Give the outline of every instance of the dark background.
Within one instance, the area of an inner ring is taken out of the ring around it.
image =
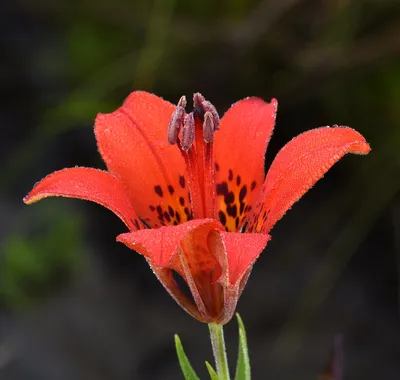
[[[345,379],[400,379],[399,273],[400,269],[400,2],[379,0],[272,1],[252,0],[191,1],[179,0],[14,0],[0,3],[0,124],[1,128],[0,149],[0,379],[51,379],[182,379],[174,353],[173,334],[178,332],[198,374],[206,379],[204,360],[212,360],[206,326],[190,318],[169,298],[142,258],[114,240],[126,227],[110,212],[86,201],[49,199],[27,208],[21,201],[36,181],[58,168],[80,165],[104,168],[96,148],[92,127],[96,113],[114,111],[133,88],[151,91],[175,103],[181,95],[200,91],[217,106],[221,114],[234,102],[249,95],[279,99],[277,126],[267,154],[267,167],[281,146],[300,132],[323,125],[348,124],[362,133],[373,147],[367,157],[347,156],[288,213],[272,232],[273,239],[257,263],[238,306],[247,328],[254,379],[314,379],[323,367],[334,334],[343,333],[345,340]],[[237,328],[235,320],[225,327],[232,368],[235,363]]]

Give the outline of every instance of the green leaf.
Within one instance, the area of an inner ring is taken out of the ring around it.
[[[239,327],[239,345],[238,358],[235,377],[235,380],[251,380],[251,375],[250,364],[247,345],[247,341],[245,329],[243,322],[239,314],[235,313],[237,318]]]
[[[211,380],[219,380],[219,377],[211,365],[206,361],[205,363],[208,371],[210,375]]]
[[[200,380],[193,369],[186,355],[179,337],[176,333],[175,335],[175,344],[178,357],[181,369],[186,380]]]

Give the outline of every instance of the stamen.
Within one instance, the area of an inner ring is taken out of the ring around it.
[[[185,96],[184,95],[182,96],[181,97],[177,105],[177,107],[181,107],[185,109],[187,104],[187,101]]]
[[[194,93],[193,98],[193,106],[196,107],[201,107],[203,102],[205,101],[205,99],[203,95],[201,93],[197,92],[198,93]]]
[[[214,105],[205,99],[204,96],[199,93],[195,93],[193,98],[194,106],[194,107],[198,107],[202,108],[204,112],[209,112],[212,114],[214,125],[214,130],[219,130],[220,120],[219,114],[218,113]]]
[[[219,129],[220,119],[215,107],[199,93],[195,93],[193,97],[193,112],[185,115],[186,97],[181,97],[176,109],[172,115],[168,132],[168,140],[170,144],[177,144],[185,161],[188,175],[188,183],[190,191],[193,214],[194,218],[215,218],[215,186],[214,171],[213,148],[214,132]],[[181,136],[179,136],[180,129],[183,124]]]
[[[179,101],[176,109],[173,113],[171,119],[168,129],[168,140],[169,144],[174,145],[177,143],[179,131],[184,119],[185,112],[185,108],[187,103],[186,98],[185,96],[182,96]]]
[[[202,104],[203,108],[205,112],[209,112],[212,114],[213,118],[214,126],[215,126],[215,130],[219,130],[220,120],[219,115],[216,109],[213,104],[212,104],[208,101],[204,101]]]
[[[211,113],[212,112],[207,111],[204,115],[203,130],[203,134],[204,140],[206,143],[210,143],[214,138],[214,126],[213,117]]]
[[[184,151],[188,151],[192,146],[194,141],[195,135],[195,122],[193,113],[190,113],[186,115],[186,116],[183,123],[184,125],[182,131],[181,146]]]

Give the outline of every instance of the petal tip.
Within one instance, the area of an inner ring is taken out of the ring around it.
[[[278,106],[278,100],[276,98],[272,98],[270,102],[270,103],[274,108],[275,113],[277,112]]]
[[[42,199],[50,196],[50,194],[42,193],[35,193],[36,186],[34,186],[34,187],[29,194],[28,194],[23,198],[23,202],[27,205],[30,205],[39,201]]]
[[[34,204],[34,200],[31,199],[30,194],[29,194],[23,198],[23,202],[28,205],[32,204],[33,202]]]
[[[352,153],[362,155],[367,155],[371,150],[371,148],[369,144],[364,140],[363,141],[359,141],[355,142],[351,150],[349,151]]]
[[[128,233],[125,233],[121,234],[116,237],[116,241],[124,244],[127,244],[128,240],[126,235],[128,235]]]
[[[371,146],[370,145],[362,135],[360,135],[361,137],[361,139],[355,143],[356,148],[357,152],[354,153],[356,153],[364,155],[368,154],[371,150]]]
[[[348,150],[349,153],[364,155],[368,154],[371,150],[370,146],[366,140],[363,135],[356,130],[352,128],[347,126],[343,126],[333,125],[332,128],[340,128],[345,129],[352,133],[354,136],[354,140]]]

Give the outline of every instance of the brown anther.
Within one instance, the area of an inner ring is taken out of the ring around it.
[[[196,107],[202,107],[202,104],[205,100],[204,96],[200,93],[198,92],[193,95],[193,106]]]
[[[212,142],[214,138],[214,126],[213,115],[208,111],[204,113],[203,132],[204,142],[208,143]]]
[[[182,96],[181,97],[177,105],[177,107],[181,107],[185,108],[187,104],[187,101],[185,96],[184,95]]]
[[[183,122],[182,136],[181,141],[181,146],[184,151],[188,151],[192,146],[194,141],[195,135],[195,122],[193,113],[188,113],[190,114],[187,114]]]
[[[219,114],[218,113],[214,105],[208,101],[206,100],[205,99],[202,103],[202,107],[205,112],[210,112],[213,118],[214,128],[215,130],[219,130],[220,120]]]
[[[168,129],[168,140],[169,144],[173,145],[177,143],[179,131],[184,119],[185,112],[185,108],[187,103],[186,98],[185,96],[182,96],[179,101],[177,107],[173,113],[171,117],[170,123]]]
[[[213,118],[214,130],[218,130],[219,128],[220,122],[220,118],[218,113],[214,105],[205,99],[203,95],[199,93],[195,93],[193,97],[193,101],[194,107],[200,107],[206,114],[206,112],[210,112],[212,114]]]

